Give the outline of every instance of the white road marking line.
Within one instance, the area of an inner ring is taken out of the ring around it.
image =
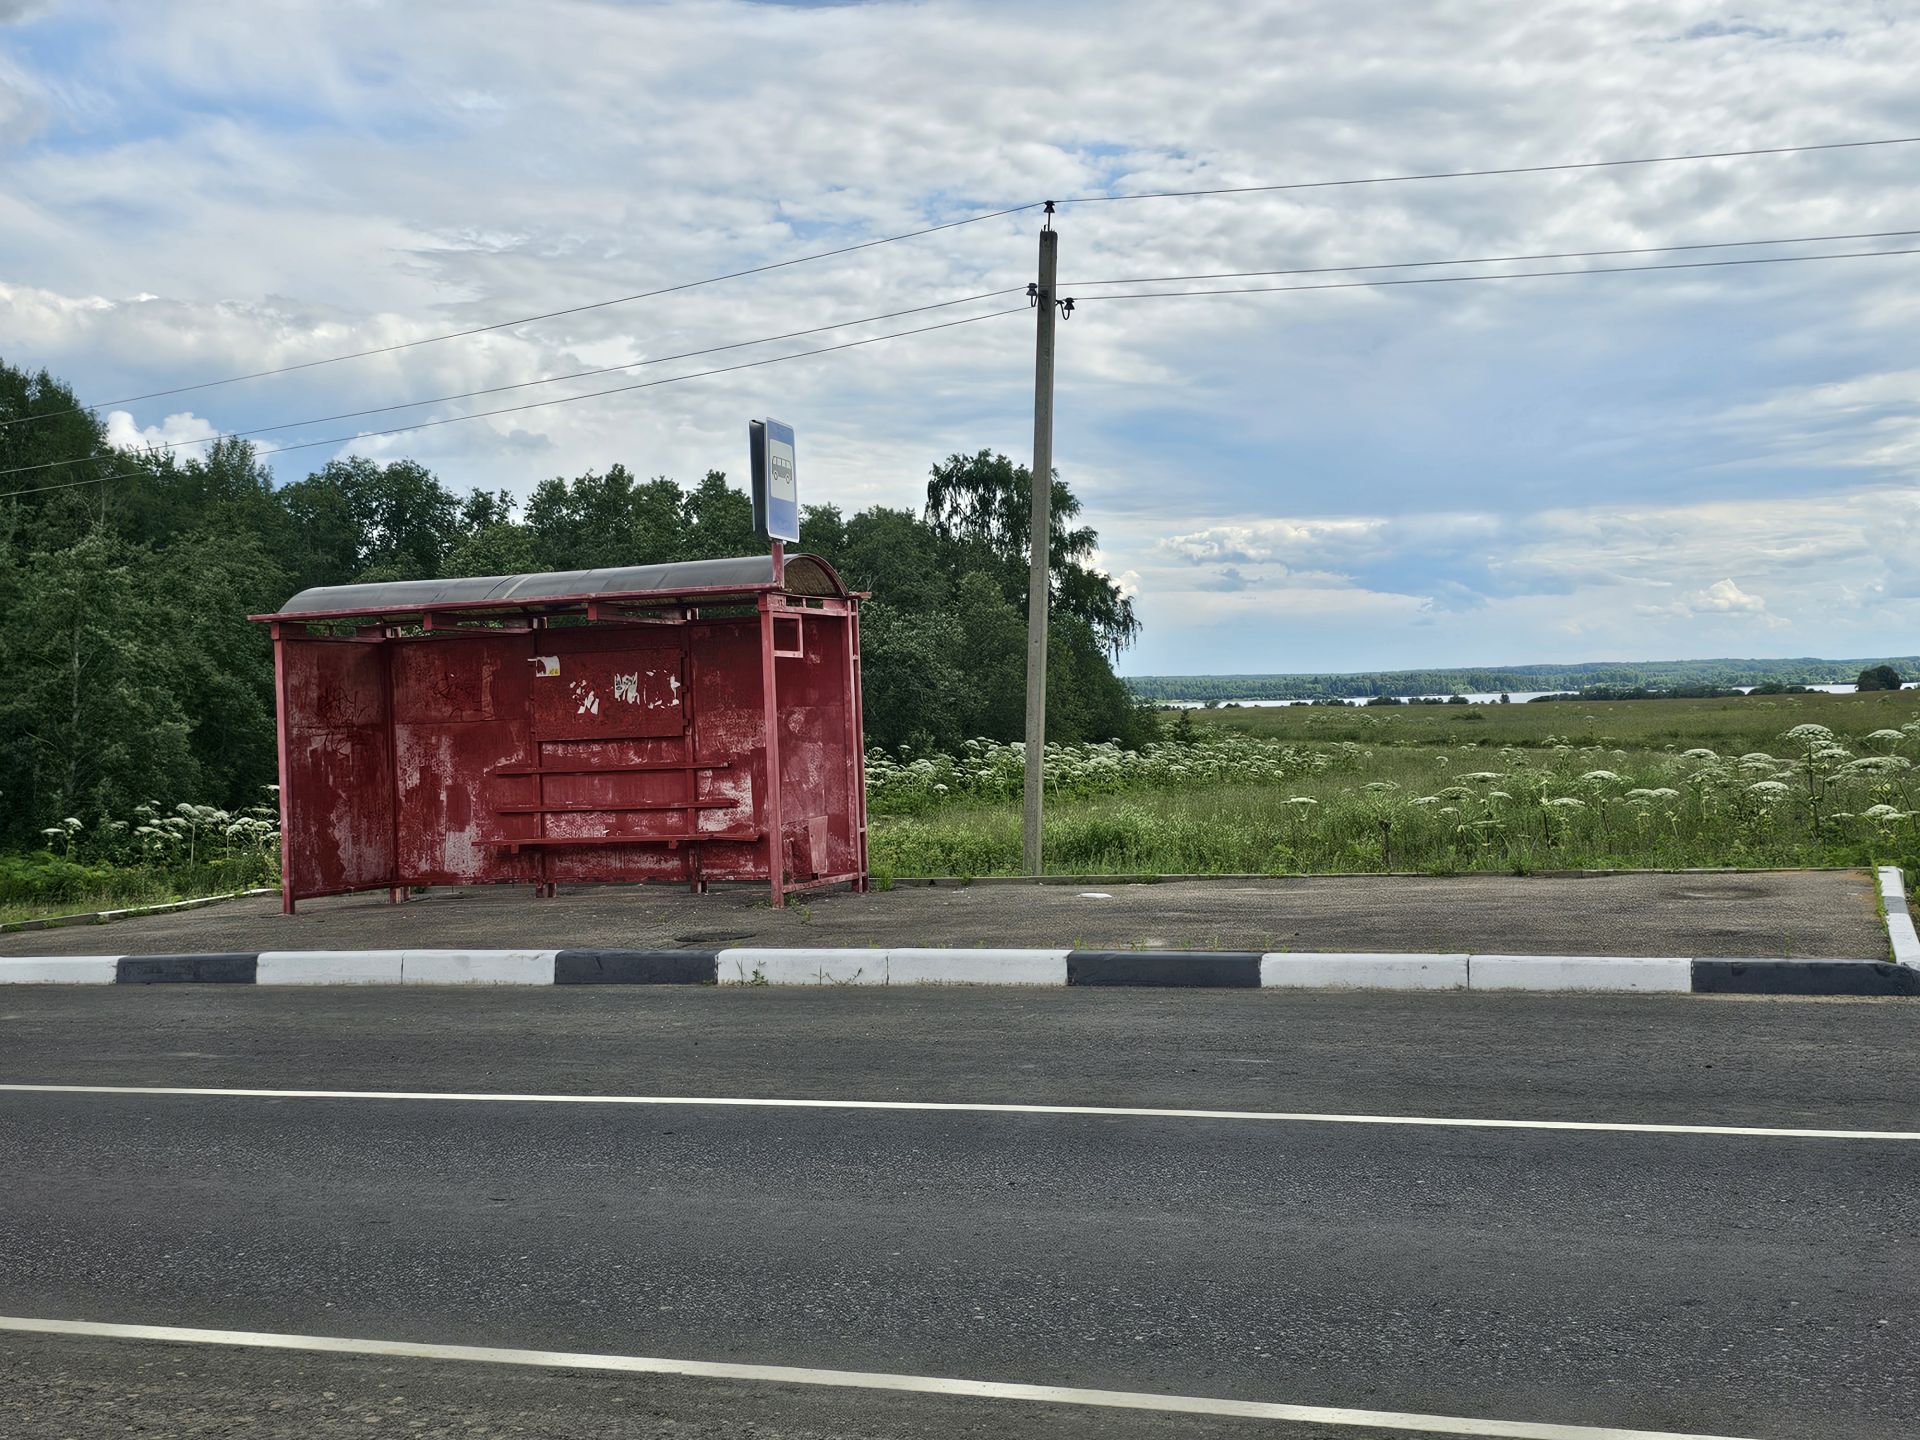
[[[1414,1116],[1385,1116],[1360,1114],[999,1103],[725,1097],[235,1088],[0,1083],[0,1092],[193,1097],[650,1106],[680,1106],[1047,1115],[1163,1119],[1199,1119],[1425,1127],[1451,1127],[1609,1133],[1683,1134],[1767,1138],[1920,1142],[1920,1131],[1893,1131]]]
[[[1487,1419],[885,1373],[462,1345],[0,1316],[0,1331],[587,1370],[874,1390],[1319,1424],[1343,1424],[1406,1432],[1523,1440],[1740,1440],[1735,1437],[1586,1425]]]

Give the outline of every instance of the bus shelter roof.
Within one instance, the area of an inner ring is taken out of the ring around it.
[[[686,602],[710,604],[749,599],[771,591],[793,596],[847,598],[848,590],[830,565],[816,556],[800,554],[785,556],[783,576],[777,577],[771,555],[698,560],[651,565],[452,579],[388,581],[308,588],[291,597],[277,612],[249,617],[261,621],[283,621],[398,618],[451,610],[536,614],[575,609],[591,601],[614,601],[664,605]]]

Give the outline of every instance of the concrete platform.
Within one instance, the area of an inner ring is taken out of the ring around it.
[[[1339,952],[1886,960],[1888,941],[1871,872],[1860,870],[1517,877],[1500,875],[1182,879],[1155,883],[919,885],[870,894],[824,893],[775,912],[758,887],[697,897],[672,888],[568,887],[554,900],[537,900],[523,887],[436,891],[392,907],[381,893],[302,902],[298,915],[283,916],[273,898],[244,899],[184,912],[0,936],[0,955],[86,955],[432,948],[624,949],[774,947],[954,946]]]

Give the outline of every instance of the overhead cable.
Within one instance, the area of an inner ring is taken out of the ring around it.
[[[1022,306],[808,350],[634,384],[466,414],[429,419],[385,429],[288,444],[263,453],[263,458],[322,446],[343,444],[593,399],[761,367],[841,351],[1012,315],[1029,313],[1029,306]],[[0,500],[126,478],[153,478],[150,471],[132,470],[114,474],[10,491],[0,493]]]
[[[530,388],[553,383],[615,373],[826,332],[1024,292],[1017,286],[804,329],[625,363],[363,409],[257,426],[205,436],[140,446],[140,450],[165,452],[309,425],[315,425]],[[17,475],[87,463],[95,457],[73,457],[0,470],[0,476]]]
[[[1887,231],[1769,239],[1753,239],[1628,248],[1478,257],[1410,262],[1386,262],[1230,272],[1215,272],[1062,282],[1061,289],[1097,286],[1334,273],[1347,273],[1482,264],[1517,263],[1578,258],[1592,258],[1796,244],[1833,243],[1920,235],[1920,230]]]
[[[502,320],[478,326],[292,364],[177,386],[82,406],[0,421],[0,427],[171,396],[361,359],[658,297],[831,258],[990,220],[1036,208],[1044,202],[1031,202],[919,229],[617,297]]]
[[[1081,304],[1115,300],[1161,299],[1421,285],[1492,282],[1539,278],[1748,266],[1920,254],[1920,247],[1910,248],[1825,254],[1760,257],[1633,266],[1590,267],[1480,275],[1407,277],[1396,279],[1320,283],[1305,285],[1238,287],[1201,290],[1129,292],[1078,297]]]
[[[83,406],[0,420],[0,428],[208,389],[381,355],[661,296],[821,260],[1028,211],[1053,202],[1031,201],[928,227],[659,288],[317,359],[167,388]],[[1920,143],[1920,136],[1914,136],[1547,164],[1121,194],[1076,196],[1056,203],[1077,204],[1201,197],[1590,170],[1711,160],[1874,148]]]
[[[1056,203],[1077,204],[1263,193],[1370,185],[1522,175],[1711,160],[1893,146],[1920,143],[1920,136],[1758,148],[1619,159],[1324,180],[1073,197]]]

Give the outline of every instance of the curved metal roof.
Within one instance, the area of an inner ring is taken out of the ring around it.
[[[405,615],[448,609],[541,609],[567,602],[627,598],[665,600],[683,597],[711,600],[730,595],[744,596],[775,590],[794,595],[844,597],[849,593],[832,568],[817,556],[787,555],[783,585],[775,583],[771,556],[766,555],[572,571],[470,578],[381,582],[308,588],[292,597],[270,618]]]

